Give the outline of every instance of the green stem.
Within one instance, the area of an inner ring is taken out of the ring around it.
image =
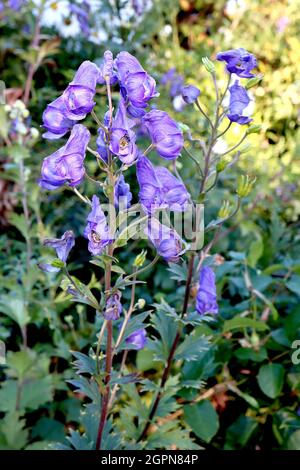
[[[136,272],[129,275],[124,278],[124,281],[128,281],[130,278],[139,276],[142,273],[149,269],[149,268],[154,266],[159,259],[161,257],[158,255],[156,255],[154,259],[146,266],[137,271]]]
[[[211,120],[207,114],[203,109],[200,104],[199,100],[197,98],[195,105],[196,103],[196,105],[199,110],[203,115],[209,123],[213,131],[213,124]]]
[[[238,143],[222,154],[220,154],[220,157],[224,156],[230,153],[234,150],[241,145],[241,144],[246,138],[248,134],[247,135],[247,131]]]

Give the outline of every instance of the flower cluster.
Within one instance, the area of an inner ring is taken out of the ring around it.
[[[161,85],[167,86],[169,89],[169,95],[172,100],[173,106],[176,112],[181,112],[187,104],[191,104],[194,103],[200,94],[200,90],[196,87],[192,85],[185,85],[183,76],[177,73],[175,68],[171,68],[162,76],[160,81]]]
[[[254,55],[242,48],[231,50],[223,52],[217,53],[217,60],[222,61],[226,63],[226,69],[229,74],[233,74],[237,77],[242,78],[252,78],[256,76],[251,72],[257,65],[257,61]],[[241,125],[247,124],[253,120],[250,117],[246,115],[246,109],[250,102],[250,98],[245,88],[239,84],[239,80],[235,80],[233,85],[229,89],[230,96],[229,105],[227,113],[227,117],[231,122],[235,122]]]
[[[114,60],[111,51],[105,51],[101,67],[89,61],[83,62],[69,85],[57,99],[48,105],[43,114],[44,138],[57,139],[70,132],[66,144],[44,159],[41,173],[40,186],[48,190],[53,190],[65,185],[73,187],[81,183],[85,175],[84,162],[90,139],[90,133],[84,125],[79,123],[93,110],[97,84],[108,87],[117,86],[120,91],[118,104],[113,115],[111,109],[105,114],[98,130],[97,145],[98,157],[110,172],[112,164],[119,167],[118,176],[114,178],[114,206],[119,210],[126,210],[130,207],[133,195],[121,169],[136,164],[137,179],[140,187],[139,197],[142,209],[148,217],[146,233],[159,254],[167,261],[177,262],[184,251],[184,242],[174,229],[161,224],[155,217],[156,210],[166,209],[174,211],[184,211],[190,197],[183,183],[166,168],[162,166],[154,166],[138,147],[138,130],[143,128],[151,142],[150,148],[156,151],[159,156],[165,160],[174,160],[179,156],[183,146],[183,135],[178,125],[166,112],[156,109],[148,110],[149,102],[158,95],[154,78],[146,72],[137,59],[127,52],[120,52]],[[87,217],[87,224],[84,231],[84,236],[88,241],[88,249],[92,255],[98,256],[103,254],[107,246],[113,243],[114,235],[110,230],[98,196],[93,195],[91,210]],[[108,320],[118,319],[122,311],[121,296],[119,291],[107,296],[104,317]],[[142,330],[134,333],[127,341],[138,349],[145,344],[145,334]]]
[[[5,1],[1,1],[0,4],[0,12],[5,11],[5,9],[9,9],[16,12],[20,11],[20,9],[29,1],[25,0],[9,0]]]
[[[129,23],[134,25],[142,21],[143,17],[152,7],[152,0],[128,0],[117,3],[113,2],[109,2],[109,8],[103,8],[103,4],[102,0],[61,0],[57,1],[49,0],[33,0],[33,14],[40,17],[41,25],[48,28],[54,28],[63,38],[78,38],[78,36],[83,35],[87,41],[100,45],[110,40],[116,44],[122,42],[119,31],[122,26]],[[26,0],[8,0],[5,2],[0,2],[0,12],[2,3],[7,4],[7,8],[10,8],[16,11],[24,4],[31,4]]]
[[[120,212],[126,212],[131,205],[133,196],[123,173],[131,166],[135,166],[139,192],[139,201],[143,217],[146,222],[144,231],[159,255],[167,262],[176,263],[185,252],[187,245],[175,229],[160,222],[156,212],[163,211],[185,212],[191,197],[180,177],[174,175],[163,165],[153,165],[149,152],[153,150],[165,161],[174,161],[180,156],[184,143],[181,128],[166,112],[149,106],[152,99],[158,96],[155,80],[141,65],[135,57],[124,51],[119,53],[115,59],[110,51],[105,51],[101,67],[89,61],[82,63],[71,82],[59,97],[48,105],[43,115],[44,138],[57,139],[70,132],[67,143],[45,159],[42,165],[40,184],[44,189],[53,190],[65,185],[72,187],[79,185],[85,177],[84,163],[87,150],[98,159],[99,166],[108,175],[101,185],[112,206]],[[103,259],[111,259],[118,244],[114,244],[116,234],[108,222],[98,195],[94,194],[91,202],[74,189],[81,198],[91,205],[83,235],[88,241],[88,250],[94,256],[106,255]],[[195,310],[201,315],[218,312],[215,276],[211,268],[207,266],[201,269]],[[241,78],[253,78],[252,70],[256,67],[256,59],[243,48],[218,54],[217,59],[226,62],[227,72]],[[244,112],[250,101],[246,90],[237,80],[229,87],[230,99],[226,113],[229,120],[243,125],[252,121]],[[97,84],[107,89],[109,109],[100,121],[93,111],[92,115],[99,127],[96,141],[97,152],[89,147],[90,133],[81,121],[94,109]],[[167,84],[175,78],[174,93],[180,93],[186,105],[196,103],[201,110],[198,100],[201,91],[193,85],[184,85],[173,69],[163,78]],[[110,283],[105,293],[106,302],[103,314],[106,321],[117,320],[123,311],[121,300],[121,289],[111,288]],[[60,240],[46,240],[46,245],[56,249],[59,260],[64,263],[74,243],[73,232],[66,232]],[[142,327],[125,338],[125,343],[137,349],[143,348],[146,343],[146,331]],[[139,134],[142,130],[152,143],[143,152],[139,147]],[[110,90],[114,85],[119,92],[119,98],[114,109],[112,98],[117,95]],[[46,265],[45,270],[52,270],[53,266]]]
[[[71,250],[75,244],[75,239],[73,231],[66,231],[60,239],[45,239],[43,245],[55,249],[58,258],[62,263],[66,263],[69,254]],[[53,264],[47,263],[41,263],[39,266],[43,271],[48,272],[57,272],[61,269]]]
[[[4,106],[4,110],[10,123],[9,130],[9,135],[12,140],[18,139],[19,135],[26,142],[34,141],[39,135],[39,133],[37,129],[33,127],[30,127],[30,117],[29,112],[22,100],[17,100],[12,104],[7,104]]]

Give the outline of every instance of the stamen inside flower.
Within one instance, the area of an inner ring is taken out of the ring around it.
[[[99,243],[101,242],[101,238],[99,234],[97,232],[93,231],[92,231],[91,235],[92,239],[95,243]]]
[[[128,145],[130,141],[130,139],[128,135],[129,134],[124,134],[124,136],[120,139],[119,144],[121,150],[124,150]]]

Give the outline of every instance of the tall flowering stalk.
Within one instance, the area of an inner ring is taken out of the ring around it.
[[[120,52],[114,60],[111,51],[105,51],[101,68],[89,61],[83,62],[65,91],[53,102],[48,105],[43,115],[44,137],[53,140],[66,136],[67,141],[60,149],[44,159],[41,172],[40,187],[52,191],[60,187],[69,187],[89,209],[84,235],[87,240],[87,248],[93,257],[93,263],[103,268],[105,281],[103,296],[99,300],[81,283],[68,272],[67,257],[75,242],[73,232],[68,231],[60,239],[46,240],[45,245],[56,250],[57,258],[40,266],[45,271],[62,270],[69,282],[68,291],[74,298],[93,307],[102,319],[95,356],[96,370],[91,372],[99,386],[101,405],[96,435],[93,442],[94,448],[101,450],[110,411],[114,402],[129,349],[138,350],[148,346],[153,348],[153,341],[148,342],[144,322],[137,322],[136,310],[145,306],[135,300],[136,283],[140,274],[153,266],[160,257],[171,266],[186,256],[188,263],[185,291],[181,312],[177,319],[179,325],[169,350],[161,381],[146,418],[140,423],[136,441],[142,441],[147,437],[150,425],[156,414],[182,334],[182,322],[189,313],[191,287],[198,276],[200,283],[195,307],[200,319],[205,315],[218,313],[215,277],[211,266],[205,266],[205,258],[219,235],[222,224],[239,209],[241,198],[246,196],[251,189],[252,181],[248,179],[238,185],[237,207],[234,211],[222,210],[216,223],[210,226],[216,234],[206,247],[201,246],[201,232],[196,222],[197,201],[204,202],[206,193],[216,184],[218,175],[226,166],[225,155],[236,149],[239,143],[217,158],[214,149],[218,138],[226,133],[232,122],[243,126],[251,121],[243,115],[248,96],[246,89],[236,82],[229,89],[231,95],[229,109],[223,105],[231,77],[230,69],[227,88],[221,92],[218,87],[214,65],[206,58],[205,65],[212,77],[216,95],[215,115],[210,118],[199,101],[200,90],[190,84],[182,88],[182,98],[189,105],[194,104],[207,120],[211,131],[208,142],[200,142],[203,154],[202,160],[184,146],[184,137],[180,126],[164,111],[149,108],[149,102],[158,96],[155,80],[146,72],[137,59],[127,52]],[[127,274],[115,266],[117,250],[126,245],[137,232],[150,241],[158,253],[146,267],[144,252],[137,256],[132,273]],[[176,160],[183,151],[194,161],[201,180],[197,197],[194,201],[176,169]],[[159,213],[167,214],[169,210],[182,215],[191,211],[193,239],[189,245],[184,239],[177,226],[172,226],[168,217],[161,223]],[[125,175],[129,166],[135,166],[139,189],[139,206],[140,216],[124,227],[124,221],[136,208]],[[107,97],[107,111],[101,120],[95,109],[97,85],[105,86]],[[243,55],[238,64],[234,56],[235,74],[245,78],[256,64],[247,59],[246,52],[239,52]],[[99,182],[87,174],[85,164],[88,153],[97,160],[101,174]],[[103,190],[90,198],[77,188],[87,177]],[[90,142],[91,136],[83,121],[89,113],[98,125],[96,150]],[[175,175],[165,166],[153,165],[151,158],[153,150],[166,162],[174,162]],[[117,380],[113,368],[113,358],[120,350],[124,351]],[[142,130],[150,141],[148,148],[143,151],[139,148],[138,130]],[[127,312],[122,303],[122,289],[131,288],[131,299]],[[112,86],[119,90],[119,100],[112,103]],[[225,118],[230,122],[223,130],[219,129]],[[216,175],[213,185],[207,185],[212,174]],[[258,130],[250,127],[246,131],[245,136]],[[113,276],[113,271],[121,273],[116,281]],[[129,375],[126,380],[135,382],[136,378]],[[101,351],[105,342],[104,359]],[[228,57],[223,53],[220,60]],[[187,138],[193,143],[191,135]]]

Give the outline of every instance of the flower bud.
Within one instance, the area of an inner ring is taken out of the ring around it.
[[[141,268],[144,264],[146,259],[147,251],[148,250],[142,250],[142,252],[136,256],[135,261],[134,259],[133,265],[138,268]]]
[[[249,175],[241,175],[239,178],[236,192],[240,198],[243,198],[248,196],[252,190],[255,182],[256,180],[256,176],[251,179]]]
[[[139,298],[137,302],[137,305],[139,309],[143,309],[145,307],[146,303],[145,299],[141,298]]]
[[[6,104],[4,107],[5,112],[9,113],[11,110],[12,109],[10,105]]]
[[[183,133],[188,133],[190,130],[189,126],[181,122],[177,122],[177,123],[179,127]]]
[[[238,151],[240,154],[245,153],[252,148],[252,145],[249,143],[245,143],[245,144],[240,147],[239,147]]]
[[[203,63],[206,69],[209,73],[215,73],[215,67],[212,61],[210,61],[207,57],[203,57],[202,59],[202,63]]]
[[[261,125],[254,125],[250,126],[247,130],[247,134],[258,133],[261,131],[262,127]]]
[[[191,104],[195,103],[200,94],[200,90],[196,87],[192,85],[186,85],[188,86],[184,86],[182,90],[182,97],[186,104]]]
[[[133,346],[133,349],[139,350],[144,348],[147,342],[146,330],[142,328],[137,330],[127,337],[125,341],[127,344]]]
[[[225,170],[229,163],[231,159],[229,156],[223,156],[225,157],[221,157],[219,161],[216,165],[216,171],[219,173]]]
[[[29,110],[28,109],[24,109],[22,112],[22,117],[26,119],[28,116],[29,118]]]
[[[260,339],[257,333],[253,331],[250,339],[251,343],[252,344],[254,348],[257,348],[258,347],[260,343]]]
[[[30,128],[30,135],[32,139],[34,139],[38,138],[39,134],[39,131],[35,128],[31,127],[33,128]]]
[[[228,217],[229,217],[231,211],[230,210],[230,202],[228,201],[223,201],[222,205],[219,210],[218,214],[218,218],[225,219]]]
[[[20,100],[16,100],[16,101],[13,106],[15,107],[13,108],[16,108],[20,110],[25,110],[25,104]]]
[[[259,83],[263,78],[263,75],[258,75],[258,76],[251,78],[248,80],[245,86],[246,89],[249,89],[253,87]]]
[[[117,320],[120,316],[122,312],[122,305],[120,301],[121,297],[121,292],[117,291],[111,294],[110,294],[108,298],[107,299],[105,308],[103,314],[105,319],[108,320]]]

